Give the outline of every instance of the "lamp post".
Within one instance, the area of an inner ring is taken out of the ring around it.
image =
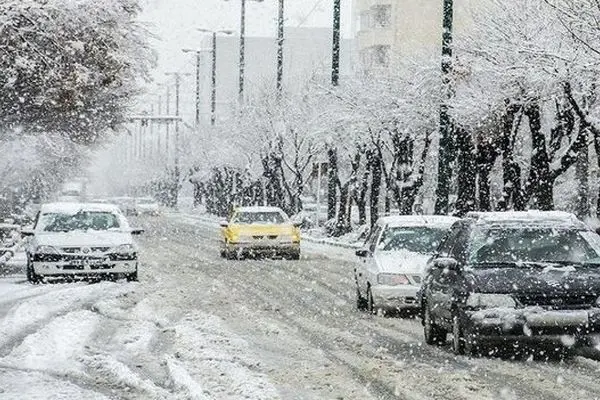
[[[278,94],[281,94],[282,89],[283,71],[283,60],[284,56],[283,52],[284,38],[284,0],[279,0],[278,21],[278,39],[277,43],[278,47],[277,58],[277,88]]]
[[[211,83],[211,125],[215,126],[216,118],[216,78],[217,70],[216,72],[217,64],[217,35],[221,33],[222,34],[229,35],[233,34],[233,30],[219,30],[215,31],[202,28],[197,28],[198,31],[205,33],[210,33],[212,36],[212,41],[211,50],[204,50],[207,51],[212,51]]]
[[[333,86],[338,86],[339,82],[339,75],[340,41],[340,19],[341,9],[340,0],[334,0],[333,19],[333,36],[332,59],[332,79],[331,81]]]
[[[453,94],[451,80],[452,67],[453,15],[453,0],[443,0],[443,21],[442,44],[442,86],[444,94],[440,107],[440,138],[438,160],[438,180],[436,192],[435,214],[447,214],[449,211],[449,204],[450,184],[452,172],[453,150],[453,140],[452,136],[453,126],[449,111],[448,103]]]
[[[183,53],[195,53],[196,57],[195,64],[195,71],[196,79],[195,77],[196,83],[195,81],[196,86],[195,91],[195,126],[197,130],[200,123],[200,62],[201,62],[200,58],[202,50],[182,49]]]
[[[245,63],[245,23],[246,5],[246,1],[262,2],[265,0],[241,0],[240,32],[239,67],[239,103],[242,104],[244,99],[244,85]]]

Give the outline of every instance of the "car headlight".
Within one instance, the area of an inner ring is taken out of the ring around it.
[[[378,274],[377,277],[378,284],[385,285],[393,286],[400,285],[406,285],[411,284],[407,276],[403,274],[395,274],[385,273],[383,274]]]
[[[35,249],[35,253],[40,254],[59,254],[58,250],[54,247],[52,246],[40,245]]]
[[[516,301],[510,295],[504,294],[475,293],[471,293],[468,298],[466,302],[466,306],[477,309],[486,308],[497,308],[501,307],[508,308],[516,308]]]
[[[113,253],[116,254],[130,254],[135,252],[135,248],[134,247],[132,244],[125,244],[118,246],[113,249]]]
[[[292,236],[292,242],[296,243],[300,242],[301,239],[301,235],[299,230],[298,229],[294,229]]]

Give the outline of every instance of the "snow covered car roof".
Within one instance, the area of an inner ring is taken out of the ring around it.
[[[447,228],[460,219],[456,217],[437,215],[400,215],[398,216],[391,216],[381,217],[378,223],[392,227],[413,226],[439,226]]]
[[[81,211],[85,211],[108,212],[120,214],[120,210],[117,206],[113,204],[91,203],[75,203],[59,202],[53,203],[43,204],[40,209],[41,214],[50,213],[54,213],[75,214]]]
[[[236,212],[246,212],[250,213],[267,212],[282,212],[282,209],[278,207],[268,206],[251,206],[249,207],[240,207],[235,209]]]
[[[581,229],[589,229],[585,223],[577,218],[574,214],[562,211],[548,211],[530,210],[527,211],[491,212],[471,212],[466,215],[466,218],[476,219],[478,224],[499,225],[515,224],[527,226],[554,226],[569,227]]]

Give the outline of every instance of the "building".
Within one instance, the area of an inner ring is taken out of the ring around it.
[[[443,0],[354,0],[353,12],[354,16],[354,28],[357,50],[363,68],[370,70],[389,67],[398,58],[424,53],[436,54],[441,51],[442,21]],[[454,1],[454,19],[455,31],[459,33],[469,26],[469,3],[476,0]]]
[[[331,28],[301,28],[285,27],[283,87],[287,91],[293,92],[301,90],[312,77],[324,80],[331,80],[332,32]],[[245,43],[245,71],[244,98],[249,101],[267,91],[276,89],[277,41],[276,37],[247,37]],[[217,43],[217,119],[227,118],[237,105],[239,88],[239,36],[218,35]],[[211,64],[211,52],[202,54],[201,65],[201,113],[204,124],[210,120]],[[182,87],[183,107],[182,114],[185,120],[193,120],[195,88],[194,75],[189,75]],[[342,77],[353,74],[352,49],[352,40],[343,39],[341,44],[340,65]],[[208,38],[202,47],[209,47]]]

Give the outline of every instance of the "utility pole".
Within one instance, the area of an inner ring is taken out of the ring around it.
[[[213,32],[212,37],[212,57],[211,80],[211,125],[214,126],[216,121],[216,74],[217,52],[217,32]]]
[[[278,25],[278,37],[277,68],[277,87],[278,95],[281,95],[283,84],[282,85],[283,75],[283,66],[284,56],[283,52],[284,38],[284,0],[279,0]]]
[[[243,103],[244,99],[244,94],[245,54],[245,22],[246,4],[246,0],[241,0],[241,9],[240,32],[240,43],[239,66],[239,101],[240,107]]]
[[[453,0],[443,0],[443,21],[442,44],[442,61],[441,65],[442,73],[442,89],[444,93],[442,102],[440,106],[440,137],[438,161],[438,181],[436,191],[435,213],[442,215],[449,213],[449,200],[453,155],[454,151],[453,147],[453,124],[450,117],[448,103],[453,95],[453,91],[451,79],[452,69],[453,16]]]
[[[185,53],[195,53],[196,58],[195,59],[195,72],[196,76],[195,85],[196,86],[195,91],[195,126],[198,131],[200,123],[200,72],[201,54],[201,50],[183,49],[181,50]]]
[[[339,82],[340,46],[340,32],[341,26],[340,21],[341,11],[340,0],[334,0],[333,21],[333,38],[332,61],[332,79],[331,81],[333,86],[338,86]]]
[[[212,55],[211,78],[211,125],[215,126],[216,120],[216,98],[217,84],[216,80],[217,68],[217,34],[222,33],[228,35],[232,34],[234,32],[230,30],[224,30],[212,31],[207,29],[201,28],[197,28],[198,31],[207,33],[211,33],[212,37],[211,49]]]
[[[175,121],[174,154],[174,169],[173,182],[174,186],[171,200],[172,202],[172,206],[177,207],[177,202],[180,180],[180,159],[179,161],[180,153],[180,136],[180,127],[179,120]],[[172,75],[175,79],[175,116],[180,117],[180,95],[181,77],[184,75],[190,75],[186,73],[172,72],[165,75]]]
[[[166,160],[168,163],[169,159],[169,155],[170,131],[170,124],[166,124],[166,131],[165,146]],[[167,85],[166,94],[166,114],[170,116],[170,101],[171,103],[170,96],[171,98],[170,86]]]

